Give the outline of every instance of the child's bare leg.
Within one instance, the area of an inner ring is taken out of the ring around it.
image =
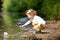
[[[37,31],[38,30],[34,30],[33,33],[36,34],[41,33],[41,30]]]

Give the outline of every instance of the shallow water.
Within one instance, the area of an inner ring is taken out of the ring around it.
[[[32,25],[22,28],[16,27],[16,24],[15,27],[13,27],[7,30],[10,30],[5,32],[7,32],[8,32],[8,38],[6,40],[15,40],[19,40],[24,37],[28,37],[27,36],[26,32],[32,29],[32,27],[29,27]],[[4,40],[3,39],[5,40],[4,38],[4,35],[3,34],[5,31],[5,27],[3,30],[1,28],[0,33],[0,40]],[[28,22],[28,18],[21,18],[20,20],[22,21],[17,21],[22,24],[22,22],[23,24],[26,22],[26,19]],[[24,23],[23,22],[23,19],[24,21]],[[18,22],[17,24],[19,25]]]

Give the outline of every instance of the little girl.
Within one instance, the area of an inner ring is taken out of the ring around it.
[[[42,31],[45,27],[45,23],[47,23],[40,17],[35,14],[37,14],[35,10],[31,9],[27,10],[26,14],[28,18],[29,18],[31,19],[24,24],[24,25],[18,27],[22,27],[26,26],[32,22],[33,28],[35,31],[32,33],[41,33],[41,29]]]

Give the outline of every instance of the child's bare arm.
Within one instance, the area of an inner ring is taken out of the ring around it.
[[[31,23],[31,20],[27,21],[24,25],[18,26],[20,27],[24,27]]]
[[[30,20],[24,24],[26,26],[31,23],[31,20]]]
[[[32,28],[34,29],[38,28],[41,24],[39,24],[34,27]]]

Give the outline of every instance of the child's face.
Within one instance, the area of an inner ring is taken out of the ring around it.
[[[27,17],[32,19],[34,16],[33,14],[27,14],[26,13]]]

